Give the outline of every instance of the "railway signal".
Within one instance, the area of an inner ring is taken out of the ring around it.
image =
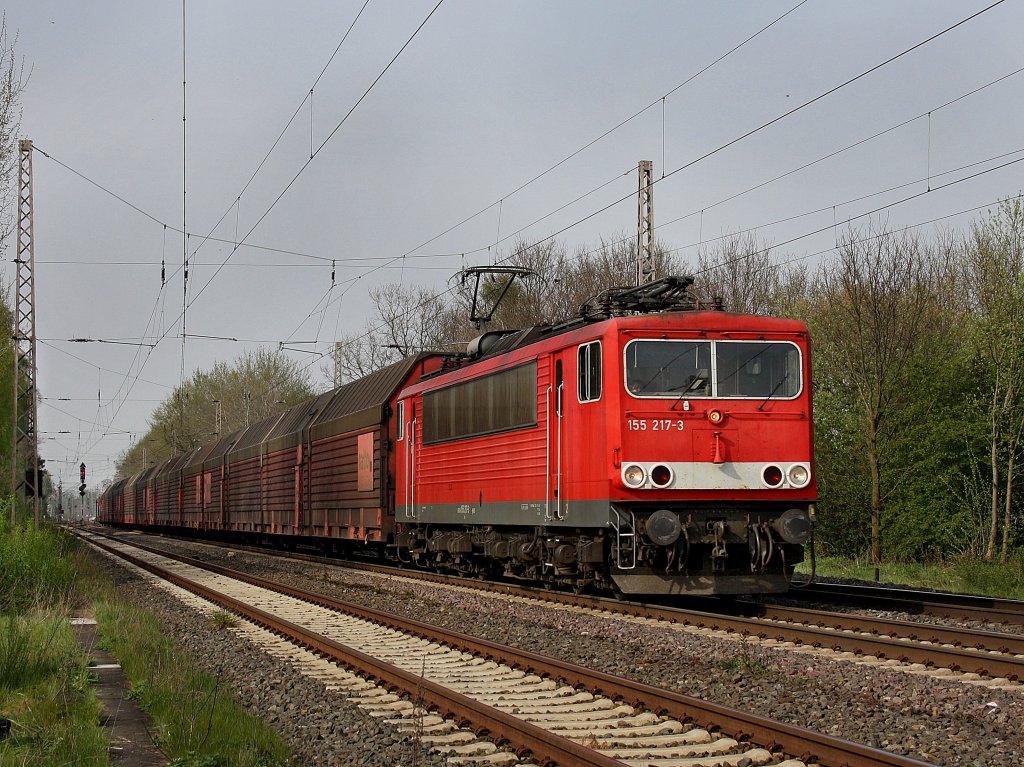
[[[83,461],[80,465],[80,483],[79,490],[80,496],[84,498],[86,487],[86,466]]]

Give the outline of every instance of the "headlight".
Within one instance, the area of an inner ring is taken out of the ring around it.
[[[651,483],[660,488],[664,488],[671,484],[673,478],[673,474],[671,468],[663,464],[659,464],[652,467],[651,472]]]
[[[788,472],[789,481],[792,486],[800,488],[808,484],[810,480],[810,472],[807,466],[800,464],[791,466]]]
[[[646,478],[646,474],[644,470],[641,466],[633,464],[625,467],[622,474],[624,482],[631,487],[638,487],[645,483]]]
[[[778,487],[782,484],[784,476],[782,469],[774,465],[769,465],[764,468],[762,474],[762,478],[765,485],[772,488]]]

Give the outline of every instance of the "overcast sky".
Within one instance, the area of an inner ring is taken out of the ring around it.
[[[901,228],[991,204],[1021,192],[1024,163],[991,169],[1024,156],[1024,73],[1015,74],[951,105],[943,105],[1024,67],[1024,3],[1008,0],[900,58],[690,167],[686,165],[986,8],[990,2],[925,0],[686,2],[445,0],[414,36],[438,0],[333,0],[329,2],[185,2],[173,2],[34,2],[8,9],[6,19],[33,74],[24,98],[23,136],[34,140],[36,274],[41,453],[67,486],[77,484],[77,464],[87,462],[92,486],[111,476],[119,454],[146,431],[150,412],[181,380],[182,251],[191,253],[186,333],[248,340],[186,339],[185,375],[235,357],[260,342],[324,353],[336,336],[362,329],[369,313],[368,289],[395,281],[443,290],[459,267],[507,255],[516,236],[538,241],[556,232],[570,250],[636,232],[636,162],[654,161],[657,238],[693,262],[696,242],[749,228],[786,258],[827,259],[834,232],[790,240],[929,190],[914,200],[883,209],[873,220]],[[904,122],[884,135],[723,204],[727,198]],[[157,342],[155,348],[65,341],[75,338]],[[944,218],[940,226],[963,230],[980,214],[976,211]],[[289,351],[320,376],[316,355]],[[255,177],[254,173],[297,109],[296,117]],[[13,283],[10,245],[3,266],[4,283]],[[566,161],[573,154],[635,114],[633,119]],[[187,135],[183,152],[183,52]],[[754,38],[699,75],[701,70],[755,34]]]

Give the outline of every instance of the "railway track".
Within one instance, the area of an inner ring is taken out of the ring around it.
[[[881,664],[914,673],[949,675],[969,683],[1024,691],[1024,635],[945,626],[751,602],[725,603],[749,612],[745,615],[705,611],[567,593],[503,583],[494,583],[367,563],[344,562],[345,567],[492,592],[515,597],[643,619],[663,621],[686,630],[724,634],[730,637],[827,653],[837,660]],[[284,556],[337,565],[338,561],[312,555],[289,553]],[[271,554],[262,548],[239,547],[256,553]]]
[[[888,765],[908,767],[925,763],[816,732],[534,654],[260,579],[253,576],[125,541],[105,541],[88,534],[91,543],[269,629],[407,695],[419,705],[403,704],[416,710],[435,709],[443,716],[419,720],[419,728],[439,727],[450,717],[543,764],[576,765],[785,765],[789,767],[804,765]],[[424,730],[427,738],[439,742],[454,735]]]
[[[1024,626],[1024,601],[944,592],[935,592],[856,584],[815,583],[808,586],[792,590],[789,596],[794,598],[859,605],[868,604],[874,608],[885,608],[907,613],[1007,625]]]

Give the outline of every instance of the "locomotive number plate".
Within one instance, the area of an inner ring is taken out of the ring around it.
[[[669,419],[627,419],[627,431],[684,431],[684,422],[681,420]]]

